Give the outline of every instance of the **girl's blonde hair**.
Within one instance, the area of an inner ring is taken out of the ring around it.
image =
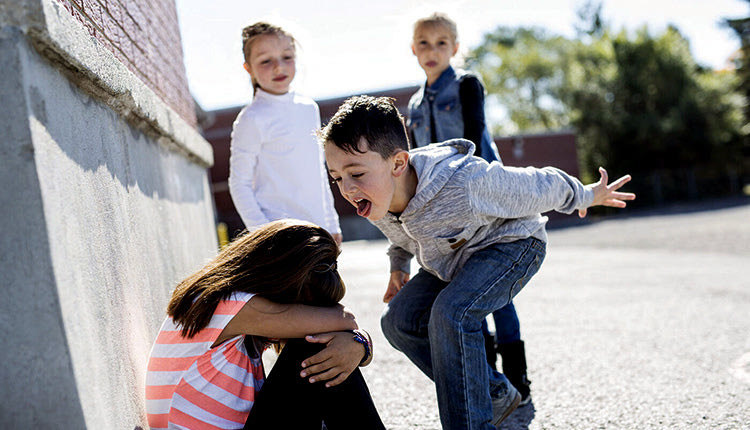
[[[296,47],[296,41],[291,34],[280,27],[266,22],[260,21],[246,27],[242,31],[242,48],[244,59],[247,64],[250,64],[251,49],[254,42],[259,36],[268,35],[272,35],[288,37],[292,41],[292,45]],[[259,86],[256,80],[251,76],[254,94]]]
[[[419,19],[414,23],[413,30],[414,35],[417,31],[424,26],[442,26],[448,29],[449,33],[450,33],[454,43],[458,43],[458,37],[457,26],[455,22],[445,14],[440,12],[436,12],[429,16]]]
[[[345,288],[336,266],[339,249],[332,236],[325,229],[308,222],[288,219],[271,222],[234,240],[203,268],[185,279],[175,289],[166,311],[181,328],[182,336],[191,337],[207,326],[220,301],[226,299],[234,292],[253,293],[277,303],[301,303],[317,306],[332,306],[344,297]]]

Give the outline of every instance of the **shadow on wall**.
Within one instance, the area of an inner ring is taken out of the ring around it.
[[[143,393],[146,363],[154,332],[163,319],[169,287],[197,262],[216,252],[206,168],[183,153],[139,130],[136,116],[87,93],[90,82],[76,83],[32,46],[28,39],[20,37],[11,40],[0,38],[0,63],[10,66],[0,87],[6,106],[2,124],[18,125],[25,135],[17,137],[10,127],[1,129],[14,135],[0,146],[12,148],[4,163],[19,152],[25,157],[17,166],[9,165],[16,176],[9,184],[21,184],[7,193],[20,196],[7,211],[24,227],[15,227],[25,235],[10,234],[16,242],[2,242],[21,249],[8,257],[16,263],[5,271],[20,292],[2,305],[2,314],[13,320],[18,313],[31,317],[27,325],[7,336],[23,335],[34,343],[7,342],[25,350],[13,354],[28,359],[24,362],[4,360],[14,382],[0,391],[22,384],[1,408],[3,418],[7,407],[13,408],[21,428],[53,428],[48,421],[65,422],[69,428],[85,428],[85,421],[97,428],[112,428],[100,423],[144,424]],[[32,257],[20,261],[16,255],[33,252]],[[55,370],[55,377],[44,378],[49,368]],[[48,414],[59,405],[65,412]],[[44,365],[42,357],[57,357]],[[24,402],[33,402],[36,409],[28,407]]]
[[[34,118],[48,135],[52,151],[56,145],[65,156],[86,172],[96,172],[103,168],[126,189],[136,188],[148,197],[180,202],[197,202],[205,200],[204,187],[190,186],[201,182],[206,170],[196,164],[187,170],[184,156],[176,153],[168,154],[170,150],[155,142],[133,126],[122,121],[119,115],[82,91],[62,75],[50,81],[49,74],[36,82],[45,82],[45,87],[30,86],[28,96]],[[106,118],[106,120],[88,121],[87,118]],[[178,162],[181,176],[169,173],[178,170]]]

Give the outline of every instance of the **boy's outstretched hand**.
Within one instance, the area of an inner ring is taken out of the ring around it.
[[[632,179],[629,174],[620,178],[608,185],[608,174],[604,168],[599,167],[601,178],[597,183],[586,185],[594,191],[594,199],[590,207],[600,205],[621,208],[627,207],[625,200],[635,200],[635,194],[631,193],[617,192],[617,190]],[[587,213],[587,208],[579,209],[579,217],[584,218]]]

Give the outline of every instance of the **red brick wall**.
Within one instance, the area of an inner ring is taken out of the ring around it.
[[[100,42],[185,120],[191,125],[196,126],[196,118],[193,101],[189,91],[185,71],[178,22],[174,0],[57,0],[70,14],[83,24],[90,34]]]
[[[523,135],[504,137],[496,137],[495,141],[503,163],[510,166],[524,167],[531,166],[539,168],[549,166],[556,167],[576,177],[580,174],[579,170],[575,134],[571,131],[563,131],[532,135]]]

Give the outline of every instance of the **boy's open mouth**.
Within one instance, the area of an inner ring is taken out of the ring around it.
[[[359,216],[366,217],[369,215],[372,205],[372,204],[369,200],[365,199],[360,199],[362,200],[357,200],[353,203],[355,203],[357,207],[357,213]]]

